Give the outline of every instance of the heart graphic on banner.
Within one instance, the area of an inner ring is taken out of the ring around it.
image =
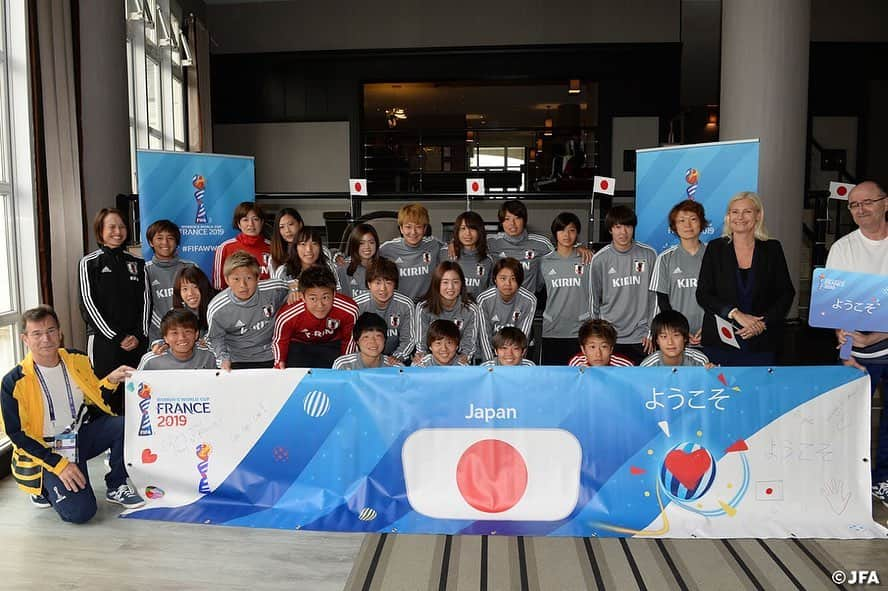
[[[152,452],[149,447],[142,450],[141,458],[142,464],[147,464],[154,463],[158,459],[158,455]]]
[[[694,490],[710,467],[711,461],[709,454],[703,449],[699,449],[691,453],[685,453],[684,451],[676,449],[667,454],[665,461],[665,466],[680,483],[688,490]]]

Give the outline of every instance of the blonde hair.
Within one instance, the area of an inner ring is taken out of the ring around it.
[[[411,203],[401,207],[398,212],[398,225],[401,226],[408,223],[429,225],[429,216],[428,211],[423,205],[416,203]]]
[[[759,240],[765,241],[771,239],[765,225],[765,215],[762,202],[758,195],[754,192],[748,191],[743,191],[734,195],[729,201],[727,205],[723,223],[722,237],[726,238],[730,241],[732,237],[729,220],[730,210],[735,202],[746,199],[752,201],[754,208],[760,215],[754,230],[754,237]]]
[[[246,268],[258,277],[260,274],[260,267],[257,259],[251,254],[242,250],[238,250],[227,257],[223,265],[223,274],[226,278],[235,270],[239,268]]]

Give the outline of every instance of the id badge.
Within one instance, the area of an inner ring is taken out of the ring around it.
[[[57,435],[54,440],[53,447],[53,451],[69,460],[71,462],[76,464],[78,461],[77,436],[77,431],[71,431]]]

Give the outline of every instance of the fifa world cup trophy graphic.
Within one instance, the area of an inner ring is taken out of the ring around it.
[[[139,398],[138,406],[141,414],[138,436],[149,436],[153,434],[153,430],[150,420],[149,411],[151,403],[151,388],[146,384],[140,382],[137,393]]]
[[[196,446],[196,457],[200,460],[197,466],[197,471],[199,472],[200,478],[198,486],[198,491],[203,494],[208,494],[210,491],[208,480],[208,460],[212,449],[210,445],[206,443],[202,443]]]
[[[698,171],[693,168],[689,168],[686,172],[685,179],[689,186],[686,189],[686,193],[689,199],[695,200],[695,195],[698,187],[699,175]]]
[[[194,197],[197,203],[197,212],[195,222],[197,224],[204,224],[208,223],[206,208],[204,201],[205,188],[206,184],[206,179],[201,175],[193,175],[192,184],[195,189],[194,193]]]

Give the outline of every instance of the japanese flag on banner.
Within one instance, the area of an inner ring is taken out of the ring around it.
[[[495,429],[431,428],[416,431],[405,440],[402,451],[402,461],[408,501],[414,510],[432,518],[447,519],[554,521],[567,517],[575,508],[579,496],[581,456],[580,444],[572,434],[560,429]],[[475,412],[503,413],[510,409],[474,408]]]
[[[829,197],[833,199],[847,200],[849,192],[857,185],[853,184],[836,182],[830,182],[829,188],[830,192]]]
[[[736,337],[733,324],[717,315],[715,317],[719,338],[725,343],[731,346],[739,349],[740,345]]]
[[[349,179],[350,193],[351,196],[367,196],[367,183],[366,179]]]
[[[595,184],[594,192],[610,195],[614,195],[615,187],[615,179],[610,177],[596,176],[594,178],[594,186]]]
[[[485,195],[485,184],[483,178],[467,178],[466,181],[466,191],[468,195],[474,195],[481,196]]]

